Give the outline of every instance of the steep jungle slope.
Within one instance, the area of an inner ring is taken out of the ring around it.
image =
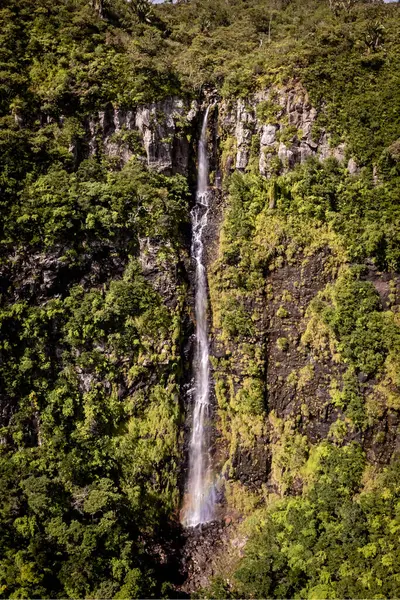
[[[396,597],[400,592],[399,548],[400,302],[399,192],[400,188],[400,55],[399,6],[392,4],[329,0],[196,0],[152,7],[147,1],[99,0],[4,0],[0,9],[0,200],[1,222],[0,271],[0,596],[6,598],[110,598],[175,597],[178,589],[192,590],[211,581],[199,594],[214,597]],[[193,332],[189,211],[194,190],[196,149],[202,111],[209,102],[215,104],[210,116],[209,147],[214,201],[207,245],[215,416],[214,465],[220,485],[219,521],[206,532],[181,532],[178,519],[185,465],[186,384],[190,377],[190,340]],[[189,536],[184,568],[176,563],[185,537]]]
[[[273,72],[265,88],[249,90],[242,99],[228,99],[219,104],[220,166],[224,178],[222,220],[219,247],[209,275],[214,335],[214,374],[217,408],[217,459],[224,477],[227,523],[248,516],[224,544],[212,570],[222,574],[205,593],[213,597],[394,597],[399,591],[398,548],[396,540],[399,524],[399,301],[399,98],[397,21],[374,21],[377,51],[369,51],[370,24],[364,39],[356,36],[370,7],[360,6],[342,15],[341,34],[331,47],[324,34],[320,40],[323,49],[308,48],[308,62],[280,80]],[[394,117],[386,120],[387,110]]]
[[[178,477],[180,473],[182,350],[186,320],[185,311],[189,187],[183,175],[167,175],[147,170],[145,130],[155,106],[137,111],[137,101],[166,95],[149,87],[163,84],[148,74],[150,84],[138,83],[138,97],[128,98],[134,113],[129,117],[143,126],[130,131],[120,123],[121,109],[114,117],[111,102],[119,106],[122,93],[136,94],[126,79],[133,75],[127,47],[130,26],[141,27],[135,12],[110,13],[107,22],[86,2],[4,2],[0,13],[2,69],[1,100],[1,332],[1,498],[0,591],[1,597],[160,597],[167,558],[160,556],[160,539],[172,537],[168,526],[179,507]],[[160,145],[160,158],[168,156],[168,144]],[[125,15],[131,25],[120,28]],[[168,79],[168,94],[174,87]]]

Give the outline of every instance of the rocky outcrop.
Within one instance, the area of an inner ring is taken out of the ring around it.
[[[177,98],[169,98],[161,102],[153,103],[128,110],[115,107],[110,104],[106,109],[91,117],[87,124],[87,143],[90,155],[103,151],[107,156],[118,158],[123,164],[135,156],[144,159],[149,167],[159,172],[170,174],[179,173],[187,176],[189,168],[190,144],[193,128],[198,111],[198,106],[196,102],[190,102]]]
[[[229,146],[222,166],[227,174],[236,169],[240,171],[256,168],[260,174],[266,177],[285,172],[312,156],[316,156],[322,161],[332,156],[342,163],[347,160],[345,144],[332,147],[328,134],[324,131],[316,131],[317,110],[311,105],[306,91],[298,84],[281,88],[268,88],[246,98],[235,101],[222,101],[218,103],[218,136],[220,144]],[[191,150],[196,144],[191,141],[195,138],[200,105],[195,101],[191,102],[178,98],[169,98],[163,101],[128,109],[117,108],[110,104],[89,119],[87,125],[86,145],[90,155],[101,152],[118,160],[123,164],[135,156],[145,161],[149,167],[165,174],[178,173],[189,176]],[[358,166],[351,157],[347,164],[350,174],[358,173]],[[70,150],[75,157],[78,149],[74,146]]]
[[[200,588],[208,585],[211,577],[215,577],[229,569],[240,558],[247,539],[234,525],[231,518],[227,517],[224,521],[213,522],[186,531],[183,539],[184,543],[181,552],[181,572],[183,583],[175,589],[181,594],[191,594]]]
[[[234,103],[221,102],[219,106],[219,121],[220,137],[223,145],[229,138],[233,142],[227,144],[229,148],[225,157],[225,173],[235,169],[242,171],[252,168],[267,177],[287,171],[311,156],[315,156],[322,160],[332,157],[343,163],[346,158],[345,145],[331,146],[328,134],[324,131],[316,132],[313,127],[317,118],[317,110],[311,105],[306,91],[299,84],[279,89],[271,88],[259,92],[245,100],[241,99]],[[348,167],[353,174],[358,169],[355,161],[351,157]]]
[[[11,302],[34,299],[40,303],[44,303],[53,297],[63,298],[73,285],[79,284],[86,288],[103,286],[113,279],[121,277],[128,260],[128,250],[130,241],[124,235],[119,239],[111,241],[93,241],[82,249],[78,256],[69,255],[67,246],[57,245],[50,251],[33,252],[28,248],[21,248],[15,251],[8,263],[3,266],[0,272],[0,287],[4,298]]]

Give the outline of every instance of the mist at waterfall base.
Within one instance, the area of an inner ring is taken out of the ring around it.
[[[207,146],[207,127],[209,111],[208,107],[204,117],[199,144],[198,178],[197,185],[196,204],[191,213],[193,234],[191,253],[196,266],[195,310],[196,324],[196,344],[194,360],[194,375],[195,381],[193,414],[189,450],[189,472],[183,513],[182,524],[187,527],[192,527],[212,521],[214,517],[215,495],[210,453],[211,441],[210,371],[209,360],[209,349],[207,311],[207,283],[206,270],[203,262],[204,256],[203,233],[208,223],[209,205],[209,199],[208,182],[209,172]]]

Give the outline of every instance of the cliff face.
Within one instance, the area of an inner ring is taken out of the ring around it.
[[[311,104],[306,91],[299,83],[281,88],[273,87],[236,102],[228,103],[223,102],[219,107],[220,134],[223,139],[223,167],[227,173],[234,169],[244,172],[249,168],[257,169],[262,176],[269,177],[288,170],[312,157],[317,157],[322,161],[332,156],[342,163],[345,159],[345,149],[343,144],[331,148],[327,132],[316,128],[317,110]],[[352,162],[349,169],[354,169]]]
[[[229,211],[229,193],[223,182],[234,173],[247,173],[273,180],[312,157],[320,161],[332,158],[343,164],[345,160],[345,146],[331,147],[327,133],[320,130],[316,141],[313,133],[318,111],[311,106],[305,90],[297,84],[285,88],[270,88],[243,101],[218,103],[214,110],[214,146],[210,145],[210,154],[215,156],[215,181],[214,212],[207,239],[211,303],[214,327],[213,348],[217,398],[220,408],[220,436],[216,451],[221,466],[227,461],[223,471],[255,491],[265,483],[275,490],[275,484],[271,479],[272,444],[268,414],[275,410],[280,418],[294,417],[302,401],[294,388],[284,386],[289,373],[307,367],[309,356],[293,356],[286,348],[278,349],[276,342],[289,336],[295,345],[300,341],[306,322],[304,315],[309,303],[326,284],[334,279],[323,267],[331,251],[322,244],[316,255],[308,259],[301,255],[288,266],[283,259],[273,269],[273,274],[258,268],[243,274],[241,278],[256,276],[260,281],[245,294],[240,288],[246,286],[234,272],[240,269],[240,253],[227,262],[222,258],[226,244],[224,229]],[[312,392],[318,405],[307,426],[314,422],[319,430],[316,439],[324,439],[332,422],[328,415],[329,389],[318,389],[318,383],[314,380]],[[285,294],[291,306],[290,317],[282,321],[275,315]],[[255,405],[244,419],[240,415],[247,396],[252,394],[261,407],[260,413]],[[272,212],[275,208],[276,198],[268,191],[264,201]],[[271,211],[272,236],[279,236],[279,232]],[[242,324],[235,310],[238,303],[242,308]],[[347,168],[354,174],[354,161],[350,160]],[[233,322],[227,327],[223,322],[229,321],[230,314]]]
[[[171,98],[163,101],[147,105],[130,110],[122,110],[109,105],[107,109],[90,118],[87,124],[88,132],[87,142],[90,154],[95,154],[102,150],[107,156],[119,159],[125,163],[134,156],[143,155],[146,159],[148,167],[161,173],[172,174],[178,173],[188,177],[189,172],[191,148],[190,143],[194,132],[193,127],[193,121],[197,118],[198,108],[196,101],[192,103],[178,98]]]
[[[306,91],[297,84],[281,89],[269,89],[243,101],[218,105],[218,122],[220,169],[225,176],[238,172],[252,177],[260,175],[272,183],[239,191],[225,190],[225,202],[215,218],[222,220],[219,248],[210,267],[211,307],[214,326],[214,362],[221,437],[227,444],[224,456],[231,465],[231,474],[251,489],[259,489],[263,483],[272,491],[282,492],[282,482],[277,481],[278,471],[291,470],[276,454],[282,451],[282,439],[287,435],[305,436],[306,444],[315,444],[330,438],[343,417],[344,405],[335,401],[331,385],[339,385],[348,368],[327,338],[322,344],[324,352],[316,351],[309,336],[325,334],[309,333],[313,304],[336,282],[339,274],[354,266],[342,240],[336,239],[320,224],[309,220],[309,230],[299,235],[286,216],[276,210],[279,199],[275,182],[288,173],[297,166],[314,157],[322,166],[327,159],[335,160],[347,179],[357,177],[358,169],[355,160],[349,157],[344,144],[331,148],[328,134],[317,126],[318,111],[310,105]],[[398,414],[391,405],[379,409],[379,417],[344,433],[342,443],[358,440],[367,452],[368,459],[373,463],[387,463],[398,445]],[[382,270],[368,259],[361,271],[361,279],[369,285],[381,310],[396,314],[399,282],[397,277]],[[379,380],[371,374],[357,372],[357,392],[364,402],[379,391]],[[296,493],[296,474],[291,474],[292,492]],[[235,219],[243,221],[248,229],[244,234]],[[261,251],[260,260],[250,255]],[[242,406],[248,398],[250,402],[246,409]],[[226,316],[231,311],[231,323]]]
[[[229,526],[275,499],[302,495],[307,488],[309,463],[325,444],[346,448],[355,444],[362,448],[368,468],[380,472],[399,451],[398,387],[391,373],[394,354],[387,343],[386,321],[392,333],[397,336],[400,282],[397,274],[382,268],[377,257],[355,256],[339,229],[325,221],[322,212],[310,213],[306,202],[320,203],[326,181],[331,211],[337,211],[347,186],[361,185],[359,170],[343,144],[331,148],[328,134],[321,129],[315,142],[318,113],[309,103],[305,91],[297,86],[268,90],[246,100],[216,105],[210,135],[210,155],[216,156],[213,219],[206,237],[212,330],[212,361],[215,390],[215,437],[214,458],[223,499],[220,514]],[[196,539],[188,541],[188,591],[206,583],[213,572],[229,574],[243,549],[243,534],[234,527],[213,535],[212,529],[204,530],[204,546]],[[377,184],[375,171],[369,174],[366,189],[373,190]],[[211,552],[215,559],[210,563],[204,558]],[[372,335],[371,322],[380,323]]]
[[[31,546],[24,535],[6,543],[12,558],[4,558],[1,570],[10,574],[14,554],[24,545],[24,560],[37,573],[29,588],[29,595],[57,595],[60,589],[82,598],[90,587],[97,596],[112,596],[125,583],[128,597],[135,572],[142,575],[140,595],[148,595],[154,583],[146,575],[152,560],[161,571],[173,558],[173,550],[165,554],[170,535],[171,516],[179,510],[183,412],[181,386],[186,380],[188,367],[184,352],[191,325],[188,318],[189,224],[189,191],[187,182],[194,111],[182,101],[172,100],[131,111],[118,111],[110,108],[82,122],[77,135],[68,136],[68,118],[53,119],[50,126],[59,129],[67,165],[59,163],[30,179],[5,220],[0,272],[1,298],[1,385],[0,398],[3,492],[11,500],[5,509],[5,536],[11,535],[15,521],[29,512],[36,526]],[[91,520],[93,526],[91,548],[96,548],[98,577],[88,573],[76,578],[72,574],[86,559],[83,538],[74,551],[66,550],[73,529],[83,532]],[[118,542],[101,551],[105,520],[118,539],[128,543],[125,565],[110,589],[101,587],[110,575],[111,562],[107,559],[108,568],[99,567],[104,558],[122,550]],[[49,551],[61,556],[65,549],[68,558],[54,568],[52,581],[46,581],[40,566]],[[42,492],[54,509],[45,510],[35,505]],[[7,574],[8,589],[21,588],[16,577]],[[147,550],[140,549],[139,536],[146,537]],[[53,528],[56,511],[61,529]],[[150,511],[142,522],[145,505]]]
[[[257,166],[260,174],[266,177],[288,170],[314,156],[322,160],[332,157],[343,163],[345,159],[345,149],[344,144],[331,148],[327,132],[316,128],[317,110],[311,106],[306,90],[298,83],[282,89],[273,87],[238,101],[220,101],[214,106],[218,114],[216,134],[218,138],[217,146],[209,150],[219,153],[221,163],[216,166],[226,175],[235,170],[243,172]],[[125,163],[134,156],[143,155],[151,169],[168,174],[178,173],[187,176],[194,165],[190,163],[195,149],[200,107],[196,101],[190,102],[177,98],[171,98],[164,101],[147,105],[131,110],[122,110],[109,105],[107,109],[90,118],[87,124],[88,134],[86,141],[90,155],[102,151],[108,156],[117,158]],[[349,170],[355,172],[354,159],[350,159]],[[215,102],[212,95],[209,102]]]
[[[399,417],[394,405],[385,401],[381,377],[354,369],[355,393],[362,411],[366,411],[363,423],[348,416],[346,400],[337,400],[337,393],[345,395],[349,368],[337,348],[337,342],[321,323],[321,331],[315,330],[314,303],[340,280],[340,274],[354,267],[341,239],[334,238],[324,226],[314,222],[300,226],[308,230],[299,234],[279,209],[280,193],[277,182],[314,157],[323,169],[326,160],[337,161],[337,167],[346,178],[357,177],[358,168],[343,144],[332,148],[327,132],[318,127],[318,112],[309,102],[306,91],[297,83],[283,88],[271,88],[246,99],[235,102],[217,102],[212,113],[209,134],[209,147],[214,195],[210,225],[205,235],[210,293],[210,318],[212,322],[212,362],[215,387],[215,433],[214,456],[216,473],[220,480],[221,503],[218,517],[242,519],[244,497],[253,506],[259,505],[265,495],[300,494],[304,483],[299,471],[313,448],[325,441],[348,444],[355,440],[361,444],[371,465],[387,464],[398,444]],[[162,103],[124,112],[110,108],[90,120],[88,145],[92,153],[101,152],[124,163],[135,156],[145,160],[150,169],[167,174],[179,173],[195,180],[196,137],[203,108],[172,98]],[[172,248],[161,238],[139,238],[138,257],[144,276],[169,306],[175,307],[181,278],[190,278],[191,268],[187,258],[172,258]],[[375,292],[378,311],[396,313],[399,279],[381,270],[370,261],[364,267],[361,277]],[[207,570],[198,556],[194,567],[190,540],[188,547],[189,589],[207,581]],[[260,177],[259,184],[250,186],[248,195],[226,188],[226,182],[234,173],[236,177]],[[194,325],[181,315],[183,343],[188,348]],[[232,536],[209,533],[211,545],[215,543],[225,551]],[[382,394],[378,411],[373,410],[370,398],[376,393]],[[126,133],[135,134],[136,148],[128,145]],[[244,235],[236,219],[250,228]]]
[[[122,278],[132,258],[136,258],[144,276],[170,310],[183,310],[182,290],[186,287],[188,264],[188,247],[190,243],[185,230],[177,235],[170,228],[169,220],[177,217],[188,223],[186,200],[174,217],[165,215],[163,223],[139,225],[144,216],[155,208],[145,197],[143,202],[136,200],[136,222],[115,223],[103,237],[93,234],[97,219],[90,207],[86,207],[74,218],[95,219],[94,223],[88,228],[83,227],[76,239],[68,238],[68,231],[62,231],[51,240],[31,240],[27,234],[25,244],[21,234],[21,243],[16,243],[12,253],[3,263],[1,269],[2,298],[10,303],[25,302],[42,305],[56,298],[64,299],[74,286],[81,286],[83,290],[107,290],[110,282]],[[193,121],[197,115],[197,107],[177,98],[128,111],[114,109],[111,105],[84,123],[86,134],[72,140],[68,150],[76,162],[93,158],[109,161],[107,165],[110,170],[120,171],[132,158],[155,172],[172,176],[179,173],[187,178],[192,159],[191,138],[195,133]],[[72,175],[70,182],[47,179],[50,194],[61,184],[60,194],[67,194],[67,187],[77,187],[72,194],[79,193],[79,184]],[[3,425],[7,424],[16,407],[3,396]],[[119,178],[132,177],[132,190],[136,193],[141,184],[133,181],[138,173],[128,171]],[[32,195],[31,206],[26,209],[39,213],[42,208]],[[166,180],[156,178],[148,184],[161,188]],[[80,192],[83,196],[88,191],[83,182]],[[97,193],[97,202],[102,203],[100,188]],[[121,384],[124,389],[132,388],[126,381]],[[111,208],[104,203],[105,214]],[[64,124],[62,118],[59,124],[62,131]],[[73,216],[66,226],[71,227]],[[39,218],[34,213],[30,219]],[[118,186],[116,179],[111,185]]]
[[[347,277],[356,292],[357,281],[367,285],[373,301],[373,319],[385,314],[390,321],[397,311],[400,280],[368,259],[357,271],[343,239],[321,222],[301,216],[297,222],[285,213],[285,203],[297,202],[290,189],[313,175],[307,161],[323,177],[332,177],[324,169],[333,169],[339,186],[358,177],[358,168],[343,144],[331,148],[328,134],[318,126],[318,114],[299,83],[282,88],[274,87],[242,100],[215,103],[210,121],[209,142],[213,196],[210,224],[205,236],[210,299],[211,345],[215,411],[214,462],[219,488],[218,518],[228,524],[239,522],[272,495],[301,494],[305,481],[302,471],[314,449],[326,441],[342,445],[359,442],[372,466],[387,464],[398,445],[399,420],[394,379],[390,379],[391,352],[380,349],[387,365],[382,372],[362,367],[345,357],[344,342],[314,308],[321,302],[336,311],[335,290]],[[52,372],[72,371],[75,392],[82,402],[95,392],[132,407],[130,436],[140,445],[141,478],[161,468],[160,480],[141,484],[148,494],[157,493],[164,504],[178,510],[180,493],[171,494],[171,485],[184,482],[184,415],[188,410],[185,384],[190,377],[190,347],[193,328],[193,274],[189,259],[188,210],[190,203],[185,180],[193,187],[199,123],[204,106],[175,98],[125,111],[110,106],[84,122],[85,134],[68,147],[74,160],[89,164],[91,160],[106,160],[108,175],[92,173],[93,190],[103,213],[98,214],[87,204],[88,184],[67,174],[45,179],[42,188],[54,199],[58,192],[78,203],[78,218],[86,224],[72,241],[64,230],[36,239],[15,246],[14,255],[2,265],[3,292],[10,303],[27,302],[43,311],[39,319],[47,319],[53,302],[64,315],[60,322],[53,321],[45,343],[53,348]],[[212,572],[226,570],[246,542],[242,533],[222,527],[208,529],[200,538],[189,536],[184,552],[185,591],[206,584]],[[33,407],[23,413],[31,431],[30,444],[46,447],[49,434],[37,408]],[[121,305],[111,316],[112,305],[125,284],[130,296],[138,285],[147,299],[142,308]],[[3,426],[10,427],[20,413],[11,386],[3,397]],[[107,316],[101,337],[90,340],[84,331],[101,310]],[[129,218],[112,224],[113,201],[106,199],[110,194],[131,208]],[[99,415],[83,420],[88,435],[97,438],[103,430]],[[29,190],[30,206],[42,218],[41,190]],[[31,357],[35,343],[26,343],[15,352]],[[46,376],[55,391],[61,386],[60,376]],[[25,328],[25,321],[11,316],[13,328]],[[92,233],[96,220],[104,229],[102,233]],[[207,568],[210,547],[216,558]],[[150,446],[155,442],[160,446],[153,456]],[[133,318],[136,333],[129,333]],[[23,386],[16,375],[17,391]]]

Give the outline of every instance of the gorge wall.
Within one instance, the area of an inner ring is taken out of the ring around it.
[[[349,0],[195,0],[157,4],[116,0],[3,0],[0,17],[0,598],[172,598],[188,596],[218,598],[376,598],[399,597],[400,401],[400,233],[399,24],[397,3]],[[182,527],[183,496],[189,480],[189,444],[192,426],[196,328],[210,353],[203,379],[209,400],[204,421],[212,439],[213,522]],[[206,113],[209,120],[201,135],[210,170],[206,225],[200,228],[202,245],[192,243],[199,161],[199,140]],[[199,249],[206,269],[208,310],[196,315],[196,267],[192,258]]]
[[[217,412],[215,454],[215,469],[221,477],[223,504],[219,516],[241,518],[242,494],[255,507],[264,494],[300,493],[302,481],[296,470],[307,455],[309,447],[327,439],[335,439],[347,444],[354,440],[360,442],[372,464],[385,464],[398,446],[399,416],[394,406],[387,406],[383,397],[381,407],[370,415],[361,428],[354,427],[335,395],[342,392],[347,370],[327,330],[317,331],[311,306],[353,265],[340,242],[319,224],[302,233],[287,231],[276,211],[279,194],[276,189],[276,180],[313,157],[321,164],[330,159],[349,177],[357,178],[360,170],[344,144],[333,146],[326,131],[318,126],[318,112],[310,103],[306,90],[297,81],[287,86],[269,88],[243,100],[217,102],[210,112],[209,137],[209,155],[211,164],[212,216],[205,235],[210,293],[210,318],[212,322],[212,364]],[[102,153],[124,164],[133,158],[145,161],[150,169],[168,175],[178,173],[188,178],[193,190],[196,177],[196,150],[202,116],[207,105],[215,100],[215,92],[208,92],[202,103],[174,98],[130,111],[109,108],[88,120],[83,152]],[[139,259],[144,275],[168,305],[175,305],[181,277],[194,280],[188,257],[188,245],[178,259],[165,258],[165,241],[147,237],[139,240]],[[242,198],[239,213],[245,222],[253,209],[260,224],[250,224],[251,234],[235,242],[226,233],[232,211],[227,180],[234,172],[265,181],[264,189],[251,192],[261,198],[255,210]],[[399,280],[368,260],[361,273],[361,281],[370,283],[380,310],[397,311]],[[356,388],[360,403],[367,402],[373,393],[384,394],[382,383],[371,374],[357,371]],[[183,346],[189,349],[194,322],[184,319]],[[253,243],[263,254],[260,264],[253,264],[247,255]],[[193,305],[190,292],[185,310]],[[187,353],[186,369],[190,372]]]
[[[237,526],[248,515],[276,497],[301,494],[307,483],[306,468],[311,456],[325,442],[346,446],[354,442],[361,444],[371,468],[387,465],[398,448],[399,418],[394,381],[390,374],[392,356],[380,349],[387,358],[383,372],[346,355],[345,344],[354,344],[358,319],[395,318],[399,295],[399,279],[372,260],[362,261],[352,258],[342,237],[317,217],[306,215],[302,224],[285,215],[285,202],[296,202],[284,187],[296,184],[291,174],[306,164],[304,177],[328,177],[333,168],[339,189],[343,182],[356,181],[361,171],[343,143],[333,147],[326,132],[318,126],[318,115],[302,86],[295,82],[283,88],[272,88],[235,102],[218,101],[210,113],[209,152],[211,166],[212,218],[205,234],[207,267],[210,291],[211,357],[215,412],[213,459],[219,486],[219,523],[187,537],[183,558],[186,592],[207,584],[211,575],[226,570],[239,559],[245,539]],[[181,173],[195,182],[195,153],[202,115],[209,101],[205,99],[202,104],[174,99],[130,112],[109,110],[90,121],[90,152],[101,151],[124,162],[136,155],[151,168],[166,174]],[[165,300],[172,297],[174,288],[170,281],[174,263],[158,261],[157,239],[148,238],[140,243],[140,260],[145,274]],[[349,329],[342,338],[321,316],[321,304],[333,311],[351,311]],[[351,302],[341,306],[339,295],[344,290],[354,298],[369,296],[372,307],[360,315]],[[142,151],[130,149],[123,137],[128,132],[136,133]],[[185,320],[184,343],[188,349],[194,326]],[[194,277],[187,256],[184,261],[185,277]],[[321,192],[315,187],[302,193],[311,196]],[[376,187],[376,169],[370,183]],[[185,367],[190,374],[188,353]],[[185,387],[181,399],[185,406]],[[210,552],[216,556],[210,563]]]
[[[346,249],[346,241],[322,216],[321,210],[335,210],[344,186],[357,182],[361,171],[344,145],[332,146],[304,89],[298,82],[282,87],[271,87],[241,100],[223,101],[210,91],[200,102],[174,98],[126,110],[108,106],[84,121],[81,133],[70,138],[67,150],[75,167],[87,167],[91,183],[57,171],[28,192],[25,208],[30,218],[17,216],[21,224],[39,220],[58,194],[68,199],[62,215],[75,214],[87,224],[74,239],[68,236],[67,224],[51,226],[40,240],[26,228],[11,258],[2,265],[3,297],[23,307],[25,322],[12,313],[6,315],[12,335],[7,352],[23,369],[2,397],[2,426],[9,429],[3,439],[6,448],[23,418],[25,442],[32,448],[47,448],[58,417],[41,415],[46,379],[63,407],[65,393],[76,395],[76,412],[81,401],[95,403],[81,415],[77,439],[112,439],[114,401],[126,407],[119,423],[129,423],[129,436],[119,442],[123,460],[124,494],[140,481],[140,492],[177,516],[187,475],[186,447],[190,434],[191,407],[188,403],[194,330],[194,271],[189,256],[190,243],[189,208],[193,204],[196,176],[196,151],[203,113],[211,102],[208,136],[211,199],[209,223],[203,237],[209,284],[213,421],[213,465],[219,496],[215,523],[193,532],[174,531],[174,543],[167,542],[170,532],[158,531],[147,547],[167,569],[175,563],[177,588],[187,593],[208,584],[213,574],[228,573],[241,557],[248,534],[239,528],[246,518],[278,498],[301,495],[307,484],[307,465],[324,442],[344,446],[359,442],[372,469],[386,465],[399,446],[398,392],[393,374],[395,359],[382,338],[394,331],[400,290],[398,277],[381,266],[378,259],[359,260]],[[358,339],[371,318],[374,323],[373,345],[384,361],[377,369],[376,357],[359,360],[347,350],[355,344],[361,357],[368,352],[369,338]],[[67,483],[74,510],[85,511],[83,503],[98,489]],[[31,335],[33,318],[36,334],[53,358],[39,369],[31,367],[37,349]],[[16,398],[31,384],[36,392],[21,413]],[[107,172],[90,172],[92,160],[107,161]],[[348,324],[345,332],[333,324],[335,313]],[[122,202],[127,208],[118,222],[114,203]],[[316,213],[306,202],[331,203]],[[98,212],[89,207],[89,194],[95,194]],[[103,229],[99,237],[92,234],[96,223]],[[376,169],[368,185],[377,187]],[[325,179],[331,181],[329,190],[323,189]],[[64,118],[56,124],[63,131]]]

